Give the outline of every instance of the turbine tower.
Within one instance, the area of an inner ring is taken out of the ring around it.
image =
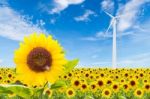
[[[109,13],[104,11],[110,18],[111,16],[111,21],[107,30],[106,33],[108,32],[111,26],[112,26],[113,30],[113,34],[112,47],[112,68],[115,69],[117,68],[117,47],[116,49],[117,41],[116,43],[117,39],[117,32],[116,34],[117,30],[117,20],[118,16],[114,16],[110,14]]]

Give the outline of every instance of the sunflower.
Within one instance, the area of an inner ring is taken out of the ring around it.
[[[139,88],[134,91],[134,95],[139,98],[142,98],[143,94],[144,96],[144,91],[141,89]]]
[[[110,89],[106,88],[104,89],[103,89],[102,93],[102,97],[109,98],[110,98],[110,97],[112,93]]]
[[[142,80],[143,84],[150,82],[148,81],[150,80],[145,78],[143,79]]]
[[[119,92],[120,87],[119,84],[120,83],[114,82],[111,86],[112,90],[116,93]]]
[[[124,91],[124,92],[128,92],[130,88],[128,84],[129,83],[124,83],[123,82],[122,87]]]
[[[52,97],[53,91],[48,88],[46,88],[43,93],[46,95],[48,95],[49,98]]]
[[[100,78],[97,80],[97,84],[100,90],[103,89],[104,86],[106,85],[104,79]]]
[[[102,78],[105,77],[105,73],[103,72],[101,73],[100,74],[100,75]]]
[[[97,84],[96,83],[98,82],[93,81],[95,82],[91,82],[90,84],[90,88],[92,92],[93,92],[97,91],[98,87],[97,89]]]
[[[66,63],[66,59],[64,57],[63,49],[55,39],[54,41],[50,35],[47,37],[43,34],[39,34],[33,33],[35,34],[31,34],[29,37],[25,37],[23,42],[20,44],[20,48],[15,51],[14,62],[15,60],[16,67],[16,71],[18,75],[18,78],[22,80],[24,82],[30,84],[43,84],[48,81],[51,83],[55,82],[60,74],[63,70],[64,67],[62,66]]]
[[[85,78],[88,79],[90,75],[90,73],[88,72],[85,73]]]
[[[68,80],[68,75],[64,75],[63,78],[64,80]]]
[[[68,75],[69,78],[72,78],[74,76],[72,72],[69,72]]]
[[[80,89],[83,93],[84,92],[88,91],[89,87],[87,83],[85,82],[84,82],[80,85]]]
[[[150,84],[149,83],[145,83],[143,86],[143,87],[145,91],[145,92],[149,93],[150,91]]]
[[[3,80],[3,76],[0,75],[0,84]]]
[[[113,82],[111,78],[107,78],[106,80],[106,84],[111,85]]]
[[[94,80],[95,78],[94,74],[92,74],[89,76],[90,80]]]
[[[68,96],[70,98],[75,96],[75,92],[73,88],[68,88],[66,91],[67,98]]]
[[[81,80],[77,78],[73,78],[71,81],[71,85],[76,89],[80,89],[79,88],[81,84]]]
[[[132,89],[136,88],[137,84],[138,86],[138,81],[135,79],[131,79],[129,82],[129,84]]]

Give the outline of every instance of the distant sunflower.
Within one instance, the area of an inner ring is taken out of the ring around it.
[[[48,88],[44,90],[44,94],[47,95],[48,95],[49,98],[52,97],[53,91]]]
[[[129,83],[124,83],[123,82],[122,87],[125,92],[128,92],[130,88],[128,84]]]
[[[144,89],[146,93],[150,93],[150,84],[149,83],[145,83],[143,86]]]
[[[132,89],[136,88],[137,84],[138,86],[138,81],[135,79],[131,79],[129,82],[129,84]]]
[[[66,90],[66,93],[67,97],[70,97],[68,98],[73,97],[75,96],[75,92],[73,88],[70,88]]]
[[[120,87],[119,84],[119,83],[114,82],[111,86],[112,89],[115,93],[119,92]]]
[[[31,34],[29,37],[25,37],[23,42],[20,44],[20,48],[15,51],[14,62],[15,60],[16,67],[16,71],[18,75],[19,73],[18,78],[21,79],[24,83],[33,84],[42,84],[48,81],[52,83],[56,81],[61,72],[63,72],[63,66],[66,62],[66,60],[64,57],[63,49],[62,48],[56,40],[52,39],[51,35],[47,37],[43,34],[39,34],[33,33],[35,34]]]
[[[3,76],[0,75],[0,82],[4,81],[3,80]]]
[[[97,84],[100,90],[102,90],[105,85],[105,83],[104,79],[100,78],[98,79],[97,80]]]
[[[139,98],[142,98],[143,94],[144,96],[144,91],[141,89],[139,88],[134,91],[134,95]]]
[[[85,82],[84,82],[80,85],[80,89],[82,92],[86,92],[89,88],[88,84]]]
[[[75,89],[79,89],[81,84],[81,83],[80,79],[74,78],[71,80],[71,84]]]
[[[111,85],[113,82],[111,78],[107,78],[106,80],[106,84]]]
[[[91,91],[93,92],[97,91],[98,87],[97,89],[97,81],[96,83],[95,81],[91,83],[90,86]]]
[[[110,98],[110,97],[112,93],[110,89],[106,88],[102,91],[102,97],[109,98]]]

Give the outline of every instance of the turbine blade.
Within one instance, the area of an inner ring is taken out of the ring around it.
[[[113,19],[112,19],[104,35],[108,32],[113,23]]]
[[[112,18],[114,18],[114,16],[113,16],[109,13],[105,11],[104,11],[106,14]]]

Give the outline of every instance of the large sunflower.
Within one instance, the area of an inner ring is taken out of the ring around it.
[[[31,34],[29,37],[25,37],[23,42],[20,43],[20,48],[15,51],[14,62],[15,60],[16,67],[16,71],[18,75],[18,78],[22,80],[24,83],[33,84],[43,84],[48,81],[51,83],[55,82],[60,74],[61,73],[63,72],[63,66],[66,62],[66,60],[64,57],[63,49],[62,48],[57,41],[53,39],[50,35],[47,37],[43,34],[39,34],[33,33],[35,34]]]

